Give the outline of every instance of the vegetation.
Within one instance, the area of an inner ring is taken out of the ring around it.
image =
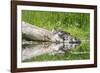
[[[59,28],[62,29],[63,31],[71,33],[71,35],[80,39],[81,39],[82,42],[80,46],[76,47],[76,48],[71,50],[70,52],[66,52],[64,55],[60,55],[60,56],[56,55],[55,56],[51,56],[47,54],[41,55],[41,56],[34,57],[28,60],[26,60],[24,62],[27,62],[28,61],[30,62],[30,61],[47,61],[48,60],[50,61],[50,60],[79,60],[79,59],[88,59],[91,58],[89,57],[90,55],[89,54],[90,47],[89,47],[89,42],[86,41],[86,40],[89,40],[90,28],[89,27],[90,27],[90,20],[89,20],[90,19],[90,16],[89,13],[71,13],[71,12],[48,12],[48,11],[28,11],[28,10],[24,10],[22,11],[22,21],[28,22],[28,23],[38,26],[39,27],[52,31],[52,29],[56,27],[56,28]],[[73,53],[71,53],[71,52],[88,52],[88,53],[83,53],[83,54],[73,54]],[[85,40],[85,41],[82,41],[82,40]]]

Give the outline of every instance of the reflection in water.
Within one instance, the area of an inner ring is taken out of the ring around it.
[[[56,54],[60,55],[58,54],[63,54],[69,49],[75,48],[76,46],[80,44],[81,43],[61,43],[57,42],[59,43],[44,42],[31,42],[31,44],[28,44],[28,41],[26,45],[25,43],[22,47],[23,47],[22,52],[22,61],[28,59],[32,58],[33,57],[45,54],[54,55],[58,55]]]

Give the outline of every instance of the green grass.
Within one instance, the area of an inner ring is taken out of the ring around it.
[[[33,11],[23,10],[22,13],[22,21],[24,21],[37,26],[51,31],[52,29],[56,27],[57,28],[59,28],[66,32],[68,32],[73,36],[78,38],[82,40],[89,40],[90,28],[90,17],[89,13],[79,13],[63,12],[56,12],[40,11]],[[88,52],[90,51],[89,42],[84,42],[82,41],[81,45],[77,47],[76,48],[71,50],[67,52],[63,55],[57,56],[59,55],[51,56],[47,54],[42,55],[40,56],[34,57],[28,60],[26,60],[23,62],[37,61],[57,60],[74,60],[85,59],[89,59],[89,55],[90,57],[89,53],[81,54],[74,54],[70,53],[71,51],[74,52]]]

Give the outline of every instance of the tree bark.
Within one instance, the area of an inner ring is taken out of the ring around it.
[[[51,32],[47,30],[36,26],[25,22],[23,20],[22,22],[22,35],[23,37],[28,39],[33,40],[46,41],[51,41],[51,35],[52,33]]]

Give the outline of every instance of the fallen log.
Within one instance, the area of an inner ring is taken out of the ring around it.
[[[46,41],[50,41],[51,39],[51,34],[53,34],[49,31],[45,29],[37,27],[37,26],[27,23],[23,21],[22,22],[22,35],[23,37],[31,40],[35,40]]]
[[[57,42],[55,43],[63,42],[70,43],[68,42],[73,43],[80,43],[80,39],[78,39],[70,35],[70,33],[60,30],[56,29],[55,31],[55,28],[52,32],[42,28],[36,26],[25,22],[23,20],[22,22],[22,36],[23,38],[21,39],[28,39],[32,41],[34,40],[35,42],[35,40],[38,41],[46,41],[50,42],[48,41],[53,42]]]

